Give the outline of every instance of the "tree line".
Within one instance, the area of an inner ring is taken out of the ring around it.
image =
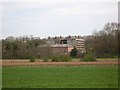
[[[6,39],[2,39],[2,58],[5,59],[25,59],[31,57],[34,53],[34,49],[37,47],[46,43],[46,39],[39,39],[41,38],[37,37],[38,38],[31,36],[30,37],[26,36],[16,38],[12,36],[8,37]]]
[[[106,57],[104,58],[109,57],[113,58],[111,57],[117,57],[120,52],[119,46],[120,36],[119,24],[114,22],[110,23],[105,24],[105,25],[102,30],[98,31],[95,31],[93,34],[93,35],[85,37],[85,45],[87,53],[92,53],[97,57]]]
[[[99,31],[95,31],[92,35],[84,36],[83,37],[85,41],[85,45],[86,53],[87,54],[91,53],[97,57],[114,57],[118,56],[119,53],[120,55],[120,50],[119,46],[120,36],[119,24],[115,22],[110,23],[105,24],[105,26]],[[29,58],[33,55],[34,55],[36,48],[39,46],[46,44],[47,39],[40,39],[40,37],[34,37],[32,36],[28,37],[30,36],[16,37],[11,36],[1,40],[2,42],[2,58],[5,59],[25,59]],[[73,56],[74,58],[77,52],[76,50],[72,50],[71,56],[72,54]]]

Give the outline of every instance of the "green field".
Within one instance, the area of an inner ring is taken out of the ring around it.
[[[3,67],[3,74],[2,72],[3,78],[2,80],[3,88],[117,88],[118,86],[118,70],[117,66],[113,65],[106,65],[108,66],[102,65],[93,65],[87,66],[89,65],[86,65],[82,66],[45,66],[38,66],[30,67],[32,66],[26,67],[28,66],[16,67]]]

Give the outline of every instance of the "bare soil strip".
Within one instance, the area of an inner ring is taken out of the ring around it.
[[[118,60],[102,60],[101,62],[101,60],[93,62],[85,62],[79,61],[81,62],[76,61],[75,63],[75,61],[71,62],[43,62],[41,61],[31,62],[28,60],[0,60],[0,64],[1,62],[2,64],[1,63],[0,66],[44,66],[51,65],[66,66],[73,66],[88,65],[118,65]]]

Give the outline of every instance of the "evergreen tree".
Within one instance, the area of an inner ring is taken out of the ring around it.
[[[78,50],[74,47],[71,51],[70,55],[73,59],[74,58],[77,56]]]

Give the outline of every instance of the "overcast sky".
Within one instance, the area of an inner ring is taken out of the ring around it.
[[[10,36],[17,36],[30,35],[42,37],[42,38],[50,36],[56,36],[79,35],[91,35],[95,29],[97,30],[101,30],[106,23],[109,22],[117,22],[118,20],[118,0],[18,0],[20,1],[14,0],[5,0],[3,1],[1,1],[0,6],[1,6],[0,13],[0,19],[1,19],[0,23],[0,27],[2,27],[2,38],[4,38]]]

